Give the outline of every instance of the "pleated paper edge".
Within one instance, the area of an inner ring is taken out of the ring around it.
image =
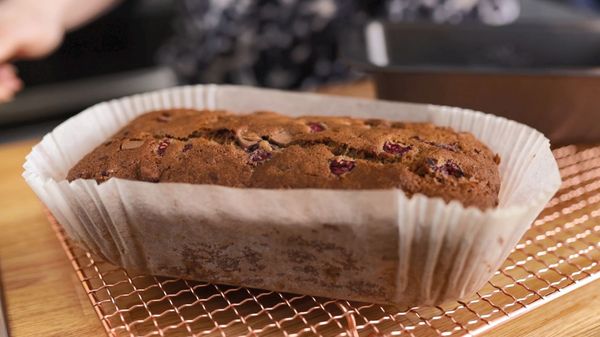
[[[282,95],[295,96],[298,100],[329,101],[328,108],[346,104],[356,105],[363,109],[373,109],[379,107],[429,111],[438,117],[433,122],[439,125],[448,125],[462,131],[471,131],[479,138],[502,136],[509,130],[518,130],[519,141],[526,144],[518,154],[514,151],[503,157],[503,164],[513,156],[523,158],[514,162],[515,177],[506,183],[504,177],[501,199],[510,192],[505,189],[519,187],[519,181],[531,162],[531,155],[554,167],[536,194],[528,198],[529,203],[496,208],[483,211],[471,207],[465,208],[458,202],[444,203],[442,199],[416,195],[409,199],[398,189],[399,264],[395,297],[384,302],[402,303],[409,282],[407,270],[417,263],[423,264],[420,302],[424,304],[436,303],[445,299],[464,297],[481,287],[505,259],[516,242],[527,229],[560,185],[560,177],[546,138],[537,131],[515,122],[465,109],[424,105],[396,103],[305,94],[291,94],[278,91],[228,86],[209,85],[169,89],[99,104],[68,120],[44,138],[27,157],[24,176],[28,183],[73,238],[96,251],[108,251],[99,247],[110,243],[115,255],[106,257],[111,261],[117,261],[125,265],[129,264],[117,253],[130,242],[115,231],[109,215],[95,191],[99,186],[93,181],[76,181],[69,183],[63,180],[54,180],[50,171],[65,171],[79,158],[59,150],[68,160],[57,163],[45,153],[48,146],[60,148],[56,135],[58,128],[69,128],[78,123],[78,118],[87,118],[93,114],[101,131],[95,137],[97,145],[117,130],[103,127],[102,118],[113,118],[120,127],[142,112],[172,107],[189,108],[221,108],[220,101],[227,97],[228,92],[262,96]],[[422,221],[418,210],[434,210],[438,216],[430,228],[436,227],[438,231],[430,233],[428,261],[413,261],[410,250],[412,240],[403,243],[399,242],[415,236],[416,221]],[[458,257],[453,263],[445,281],[449,285],[446,289],[434,289],[439,276],[434,273],[439,267],[439,252],[444,240],[457,240]],[[501,226],[504,244],[492,261],[485,261],[489,270],[482,270],[482,261],[475,256],[488,243],[491,230],[487,226],[494,219],[505,221],[502,225],[495,224],[494,230]],[[86,210],[71,196],[74,189],[86,190],[97,210]],[[462,224],[467,239],[457,238],[449,239],[453,231]],[[109,232],[114,242],[106,243],[99,231]],[[266,100],[263,109],[280,111]],[[102,222],[92,220],[101,216]],[[485,236],[488,241],[476,240]],[[414,221],[400,223],[401,219]],[[135,260],[143,260],[142,255]],[[101,113],[110,115],[102,117]]]

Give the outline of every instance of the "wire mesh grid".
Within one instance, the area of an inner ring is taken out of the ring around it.
[[[433,307],[396,308],[378,305],[211,284],[200,282],[144,275],[135,275],[95,257],[72,244],[58,224],[53,221],[53,226],[90,300],[109,336],[393,336],[453,336],[476,335],[600,277],[600,147],[587,147],[567,146],[555,150],[554,154],[559,164],[563,181],[561,188],[492,279],[478,292],[469,299]]]

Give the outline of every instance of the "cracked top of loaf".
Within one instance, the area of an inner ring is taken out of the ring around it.
[[[431,197],[441,197],[446,201],[457,200],[468,206],[474,206],[482,209],[497,206],[500,181],[498,167],[499,157],[469,133],[460,132],[426,123],[407,123],[373,119],[360,119],[345,117],[307,116],[295,118],[271,112],[258,112],[246,115],[239,115],[223,111],[166,110],[147,113],[134,120],[83,158],[68,172],[67,180],[95,179],[99,184],[113,177],[152,182],[173,182],[199,184],[212,184],[244,188],[288,189],[293,188],[350,189],[378,189],[399,188],[409,195],[421,193]]]

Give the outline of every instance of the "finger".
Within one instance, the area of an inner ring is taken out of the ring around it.
[[[15,66],[8,64],[4,64],[6,65],[0,65],[0,83],[7,84],[12,84],[12,87],[17,87],[18,84],[19,86],[21,82],[17,74],[17,70]]]
[[[0,64],[0,79],[6,79],[16,77],[17,70],[15,66],[11,64]]]
[[[23,86],[23,82],[20,79],[16,78],[12,78],[1,85],[3,85],[7,88],[15,92],[15,93],[21,90]]]
[[[17,77],[16,73],[16,69],[13,65],[5,64],[0,66],[0,101],[6,101],[10,99],[21,89],[23,85],[21,80]]]
[[[18,91],[20,87],[20,85],[11,83],[10,84],[6,83],[0,83],[0,98],[1,100],[5,100],[12,99],[14,96]]]
[[[0,64],[0,73],[8,72],[9,71],[15,72],[16,70],[16,69],[12,64],[6,63],[4,64]]]
[[[4,87],[0,85],[0,103],[5,102],[7,102],[13,99],[15,93],[14,91]]]
[[[16,52],[18,48],[18,44],[16,40],[13,35],[5,33],[0,32],[0,64],[4,63],[11,60]]]
[[[4,101],[5,102],[11,100],[20,89],[21,89],[22,85],[20,81],[16,80],[17,81],[4,83],[4,82],[0,83],[0,102]]]

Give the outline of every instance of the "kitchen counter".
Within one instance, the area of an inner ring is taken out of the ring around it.
[[[0,274],[2,278],[10,327],[14,337],[37,336],[103,336],[104,331],[85,293],[46,218],[40,203],[21,177],[24,158],[36,140],[0,145]],[[489,332],[484,336],[600,336],[600,281],[596,281],[540,307]],[[333,87],[324,89],[324,92],[369,97],[373,91],[370,83],[364,82],[350,87]]]
[[[0,147],[0,221],[0,272],[5,295],[9,324],[14,337],[27,336],[103,336],[104,331],[70,263],[60,245],[43,212],[40,202],[21,177],[24,158],[35,141],[9,144]]]

